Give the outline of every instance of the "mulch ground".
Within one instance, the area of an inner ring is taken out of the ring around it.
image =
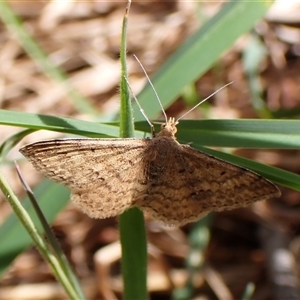
[[[215,214],[210,221],[210,240],[207,248],[198,252],[198,258],[205,260],[202,268],[196,272],[193,282],[195,289],[193,299],[240,299],[248,283],[254,283],[256,287],[253,299],[283,299],[279,295],[288,295],[283,288],[293,289],[294,295],[298,294],[299,256],[299,193],[282,188],[282,199],[269,203],[258,203],[253,207]],[[67,73],[70,81],[97,109],[101,116],[117,114],[119,107],[118,85],[120,73],[119,54],[121,25],[124,12],[125,2],[75,2],[38,1],[28,2],[10,2],[17,14],[22,18],[27,29],[52,60]],[[95,220],[89,218],[70,204],[57,218],[53,226],[53,230],[72,264],[89,299],[121,299],[122,283],[120,272],[120,251],[117,219]],[[0,23],[0,109],[6,109],[91,120],[89,115],[79,111],[53,81],[48,78],[24,51],[10,31]],[[287,12],[281,8],[269,15],[269,19],[257,24],[256,31],[269,51],[260,71],[266,104],[270,110],[287,110],[291,112],[299,106],[299,43],[300,5],[296,5]],[[134,3],[130,12],[128,32],[128,51],[137,55],[150,76],[170,54],[201,24],[196,13],[199,8],[196,2],[145,2]],[[147,227],[149,242],[149,288],[152,299],[170,299],[175,288],[184,286],[188,276],[184,261],[189,253],[189,235],[193,228],[193,223],[182,228],[168,228],[147,219]],[[0,282],[0,299],[67,299],[49,268],[33,247],[17,258]],[[243,71],[241,54],[246,37],[242,37],[221,59],[222,68],[220,76],[235,81],[235,92],[230,99],[217,96],[212,100],[209,115],[214,118],[253,118],[258,116],[251,106],[249,89]],[[299,151],[281,151],[239,150],[238,154],[297,173],[300,169]],[[145,82],[145,77],[133,59],[129,58],[130,83],[137,94]],[[2,169],[17,195],[23,196],[24,192],[11,165],[4,165]],[[214,90],[215,71],[209,71],[195,84],[199,89]],[[180,115],[190,107],[182,99],[178,99],[167,111],[167,115]],[[33,187],[41,178],[25,161],[21,168]],[[24,143],[56,137],[57,133],[42,131],[26,137]],[[217,3],[202,5],[202,13],[208,18],[215,14],[221,6]],[[11,212],[11,208],[0,194],[0,224]],[[1,125],[0,143],[20,129]],[[21,159],[17,146],[8,156],[12,159]],[[279,266],[270,258],[280,249],[278,260]],[[277,286],[278,278],[285,281]]]

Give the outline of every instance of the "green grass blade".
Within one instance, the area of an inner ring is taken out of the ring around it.
[[[31,218],[19,200],[14,193],[6,180],[0,172],[0,188],[15,213],[26,231],[30,236],[43,258],[50,266],[55,276],[63,286],[65,291],[68,295],[70,299],[79,299],[78,295],[75,290],[72,284],[67,277],[64,271],[61,267],[57,259],[53,254],[49,246]]]
[[[2,276],[4,272],[16,257],[26,249],[32,245],[32,241],[30,237],[27,233],[15,214],[11,214],[1,225],[0,230],[0,258],[1,256],[0,265],[0,276]],[[70,194],[68,190],[62,186],[46,180],[45,180],[33,191],[39,200],[39,204],[48,222],[52,223],[57,214],[64,208],[69,201]],[[33,221],[37,226],[38,230],[42,233],[42,229],[39,223],[33,208],[30,203],[27,197],[22,202],[23,206],[29,214]]]
[[[64,118],[52,116],[38,114],[34,114],[12,111],[4,110],[0,110],[0,124],[5,125],[15,126],[29,128],[39,130],[41,129],[67,133],[92,137],[115,137],[119,136],[119,128],[115,126],[86,121],[83,121],[70,118]],[[142,134],[139,135],[142,137]]]
[[[181,143],[197,143],[202,145],[218,147],[251,148],[286,149],[300,149],[300,122],[297,120],[269,120],[247,119],[243,119],[241,120],[181,120],[178,126],[178,131],[176,135],[178,139]],[[136,128],[142,131],[150,131],[149,126],[146,122],[136,122]],[[159,126],[156,124],[156,130],[159,130]]]
[[[68,282],[73,288],[78,297],[83,300],[85,299],[85,297],[78,281],[59,243],[51,229],[49,224],[47,220],[39,206],[34,194],[24,178],[18,165],[16,165],[16,169],[20,180],[27,193],[27,195],[31,203],[40,222],[39,222],[42,226],[46,238],[45,243],[50,253],[56,257],[58,264],[64,275],[68,281]],[[20,220],[20,216],[18,215],[18,216]]]
[[[131,208],[119,216],[120,238],[122,250],[122,272],[124,289],[123,290],[123,299],[147,299],[147,245],[145,225],[143,213],[138,208]],[[122,30],[121,53],[120,57],[122,69],[121,76],[121,87],[120,132],[120,137],[125,138],[134,137],[134,127],[130,95],[128,86],[125,77],[128,79],[126,61],[126,43],[127,25],[130,2],[128,2],[125,15],[123,21]]]
[[[130,137],[134,137],[134,125],[132,113],[131,99],[130,94],[129,88],[127,82],[124,78],[128,78],[126,57],[127,59],[127,41],[126,39],[127,35],[127,31],[128,15],[130,7],[131,2],[128,2],[125,15],[123,19],[122,30],[121,47],[120,51],[121,73],[120,84],[121,90],[120,95],[121,99],[120,104],[120,136],[125,138]]]
[[[124,286],[123,299],[148,299],[147,294],[147,243],[144,218],[143,213],[137,208],[131,208],[119,217],[120,227],[120,237],[122,248],[122,271]]]
[[[26,130],[19,132],[13,135],[8,138],[1,144],[0,149],[0,163],[4,160],[8,152],[22,139],[29,134],[34,132],[36,130],[27,129]]]
[[[151,79],[160,98],[164,106],[167,107],[171,104],[173,100],[181,94],[185,86],[193,82],[206,72],[235,41],[243,34],[251,29],[257,21],[262,18],[273,1],[230,1],[222,8],[220,12],[211,19],[185,42],[163,65]],[[156,101],[151,88],[147,85],[138,96],[139,102],[147,114],[150,119],[155,118],[161,111]],[[134,109],[134,117],[135,121],[144,120],[136,105],[133,105]]]
[[[288,149],[299,149],[300,145],[300,122],[297,120],[268,120],[245,119],[241,120],[182,120],[178,126],[177,138],[183,143],[187,143],[196,142],[206,146],[229,147],[257,148]],[[34,129],[43,129],[91,137],[117,137],[119,134],[119,130],[115,123],[111,125],[65,118],[19,112],[0,110],[0,124],[9,125]],[[135,127],[140,131],[135,131],[135,136],[139,138],[144,138],[144,132],[150,132],[149,123],[145,122],[136,122]],[[159,125],[155,125],[157,132],[159,129]]]

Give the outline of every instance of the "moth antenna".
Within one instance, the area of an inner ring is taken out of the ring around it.
[[[196,108],[206,101],[212,97],[220,91],[225,88],[229,85],[233,83],[235,81],[231,81],[233,82],[230,82],[220,88],[207,97],[201,101],[196,105],[189,110],[181,116],[176,120],[176,123],[178,123],[178,121],[187,115]]]
[[[140,104],[131,87],[128,80],[127,79],[125,75],[124,78],[127,84],[131,94],[136,102],[138,106],[140,111],[150,126],[151,130],[151,134],[153,138],[155,135],[155,131],[154,126],[149,119],[142,108]]]
[[[137,57],[137,56],[133,54],[133,56],[136,60],[140,66],[144,73],[155,95],[160,106],[164,116],[165,120],[166,124],[168,120],[168,119],[162,104],[158,95],[148,75],[145,69],[140,61]]]

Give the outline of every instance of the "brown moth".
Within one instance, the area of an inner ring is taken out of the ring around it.
[[[131,207],[137,207],[148,213],[152,218],[170,225],[180,226],[197,220],[212,211],[221,211],[246,206],[254,202],[280,196],[280,192],[276,185],[256,173],[224,161],[194,149],[187,145],[182,145],[175,139],[177,121],[171,117],[162,127],[161,131],[151,139],[120,138],[116,139],[67,139],[43,141],[25,146],[19,150],[33,165],[37,170],[47,177],[70,188],[72,193],[71,198],[74,204],[91,217],[96,218],[105,218],[119,215]]]

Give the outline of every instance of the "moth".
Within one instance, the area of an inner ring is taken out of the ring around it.
[[[175,137],[178,121],[171,117],[163,124],[160,132],[151,139],[120,138],[116,139],[64,139],[52,140],[37,142],[23,147],[19,150],[33,165],[35,169],[47,177],[68,187],[71,191],[71,199],[76,206],[92,218],[106,218],[119,215],[131,207],[137,207],[146,212],[154,219],[173,226],[181,226],[189,222],[195,221],[212,211],[221,211],[246,206],[254,202],[280,196],[280,190],[272,182],[253,172],[194,149],[187,145],[180,144]]]

